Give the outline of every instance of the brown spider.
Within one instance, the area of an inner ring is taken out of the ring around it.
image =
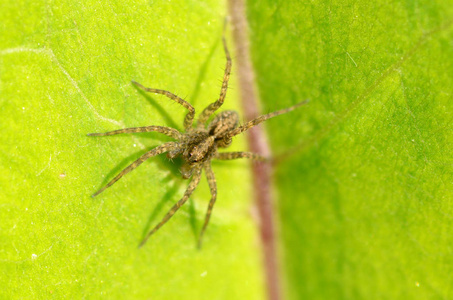
[[[243,158],[247,158],[255,160],[263,160],[267,159],[258,154],[249,152],[217,152],[217,148],[227,148],[231,143],[233,137],[270,118],[289,112],[306,103],[305,101],[284,109],[264,115],[238,126],[238,113],[231,110],[221,112],[209,123],[207,122],[213,113],[221,107],[225,99],[232,65],[231,58],[223,35],[222,39],[226,58],[226,66],[219,99],[205,108],[198,118],[197,125],[193,128],[195,110],[193,106],[179,97],[167,91],[158,89],[148,88],[134,81],[131,82],[145,91],[164,95],[185,107],[188,111],[184,121],[185,132],[180,132],[174,128],[158,126],[152,126],[127,128],[104,133],[91,133],[87,136],[107,136],[125,133],[149,132],[156,131],[175,139],[177,141],[166,143],[151,150],[143,155],[122,171],[105,186],[91,196],[95,197],[116,182],[122,177],[140,165],[149,158],[166,152],[169,158],[181,156],[184,162],[181,171],[183,179],[193,177],[184,195],[168,212],[159,224],[152,229],[141,242],[140,247],[144,245],[151,235],[164,225],[189,198],[199,183],[202,169],[205,171],[211,193],[211,197],[202,229],[199,236],[198,244],[200,248],[203,235],[207,227],[217,195],[216,179],[211,168],[211,159],[228,160]]]

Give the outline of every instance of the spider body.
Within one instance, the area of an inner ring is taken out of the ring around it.
[[[167,157],[173,158],[180,154],[185,162],[181,171],[183,178],[186,179],[190,177],[192,173],[192,170],[201,164],[215,157],[218,148],[227,148],[231,143],[232,139],[226,136],[228,132],[236,128],[237,129],[239,116],[235,111],[223,111],[214,118],[207,128],[200,128],[192,130],[182,135],[180,142],[177,145],[175,150],[167,153]]]
[[[289,112],[306,103],[305,101],[285,109],[263,115],[240,126],[237,112],[230,110],[224,111],[216,115],[209,124],[208,121],[212,114],[221,107],[225,99],[231,70],[231,60],[224,36],[223,44],[227,62],[219,99],[204,109],[199,116],[195,127],[193,126],[195,114],[195,108],[186,101],[167,91],[145,87],[135,81],[131,82],[145,91],[164,95],[186,108],[188,112],[184,120],[185,132],[181,132],[173,128],[160,126],[152,126],[127,128],[104,133],[90,133],[89,136],[107,136],[125,133],[150,132],[155,131],[166,135],[176,140],[159,146],[147,152],[122,171],[106,185],[91,196],[95,197],[141,164],[149,158],[166,152],[168,158],[182,157],[184,163],[180,170],[183,178],[187,179],[192,177],[188,187],[183,196],[167,213],[161,221],[149,232],[139,246],[144,245],[150,236],[166,223],[188,199],[199,183],[202,170],[205,171],[211,194],[211,198],[198,242],[200,248],[203,235],[209,222],[212,210],[217,198],[216,179],[211,167],[211,160],[215,159],[222,160],[229,160],[241,158],[248,158],[254,160],[263,160],[267,159],[258,154],[249,152],[217,152],[218,148],[227,148],[231,143],[233,137],[270,118]]]

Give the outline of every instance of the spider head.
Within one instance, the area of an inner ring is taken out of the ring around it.
[[[212,151],[212,147],[214,144],[215,137],[214,136],[210,136],[208,137],[197,144],[191,149],[187,158],[190,163],[194,163],[199,162],[205,159],[210,152]]]

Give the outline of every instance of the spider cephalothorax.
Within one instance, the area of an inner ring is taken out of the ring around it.
[[[202,169],[204,170],[210,187],[211,197],[202,229],[200,233],[198,245],[201,245],[202,238],[208,224],[217,195],[216,180],[211,167],[211,159],[228,160],[242,158],[248,158],[256,160],[266,159],[258,154],[247,152],[218,152],[217,148],[227,148],[231,143],[233,137],[266,120],[275,116],[289,112],[307,102],[302,102],[288,108],[264,115],[238,126],[239,115],[234,111],[224,111],[215,116],[209,124],[208,121],[214,112],[221,107],[225,99],[231,70],[231,60],[224,36],[223,44],[227,62],[219,99],[205,108],[199,116],[195,128],[193,125],[195,110],[193,106],[179,97],[167,91],[145,87],[135,81],[131,82],[145,91],[164,95],[185,107],[188,111],[184,121],[185,132],[181,132],[173,128],[160,126],[152,126],[127,128],[104,133],[92,133],[88,136],[107,136],[125,133],[149,132],[156,131],[172,138],[176,141],[166,143],[151,150],[143,155],[122,171],[105,186],[96,192],[93,198],[112,185],[122,177],[137,167],[149,158],[166,152],[169,158],[181,156],[184,162],[181,171],[183,178],[192,178],[184,195],[170,210],[161,221],[149,232],[140,245],[144,245],[150,236],[166,223],[174,214],[188,199],[199,183]]]

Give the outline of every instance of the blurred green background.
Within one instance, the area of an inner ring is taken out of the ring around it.
[[[283,1],[250,1],[248,6],[254,64],[257,71],[258,84],[264,107],[270,111],[308,97],[312,102],[301,115],[292,114],[267,124],[274,153],[284,153],[292,148],[293,154],[277,168],[276,177],[278,191],[282,244],[289,299],[451,299],[453,295],[452,281],[453,277],[453,187],[452,131],[453,109],[453,6],[451,1],[321,1],[314,2]]]
[[[192,198],[141,250],[136,247],[144,235],[182,195],[188,182],[181,179],[176,166],[164,157],[154,157],[95,199],[88,197],[129,163],[149,149],[169,139],[153,133],[90,139],[85,134],[135,126],[164,125],[181,128],[185,110],[161,96],[143,94],[129,83],[132,79],[151,87],[167,89],[189,100],[199,111],[218,97],[225,60],[220,41],[227,4],[221,1],[83,1],[4,1],[0,11],[0,287],[0,299],[39,298],[263,299],[265,295],[260,242],[253,214],[250,169],[247,161],[218,162],[213,165],[218,184],[218,198],[202,251],[196,250],[196,240],[210,195],[204,179]],[[263,112],[281,109],[307,98],[311,100],[308,107],[265,123],[274,153],[282,159],[275,172],[277,206],[284,292],[288,299],[448,299],[452,297],[453,254],[451,228],[453,224],[452,193],[453,8],[452,1],[333,1],[249,1],[247,5],[252,55]],[[233,74],[225,108],[240,110],[233,52]],[[231,150],[247,149],[243,135],[235,140]]]

